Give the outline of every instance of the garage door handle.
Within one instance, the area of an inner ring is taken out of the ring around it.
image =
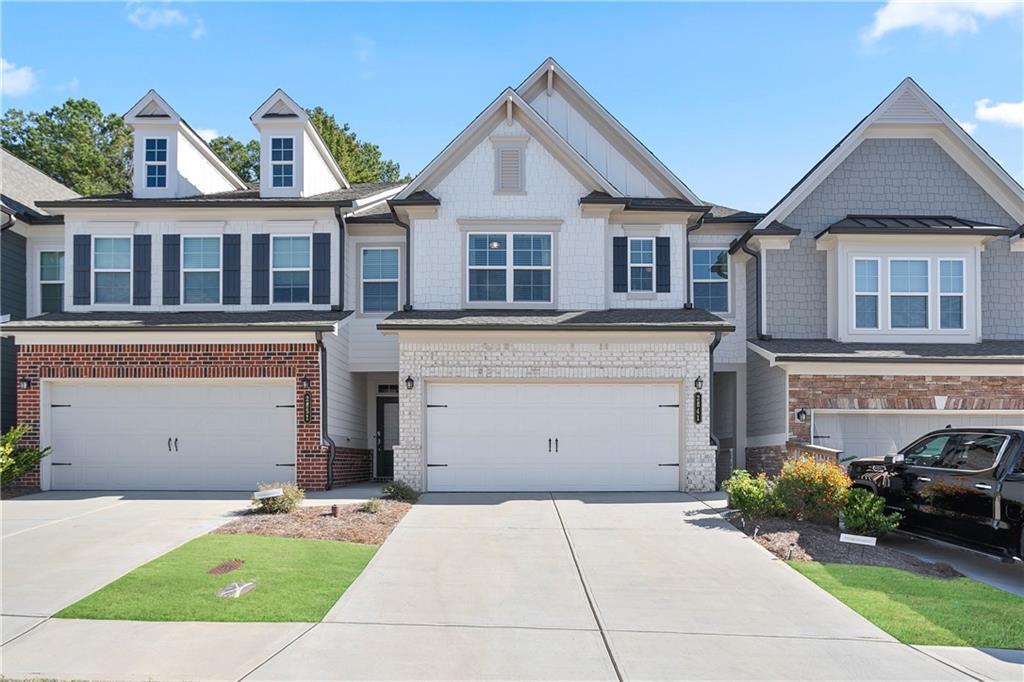
[[[174,438],[174,451],[177,452],[178,450],[178,438]]]
[[[557,436],[555,439],[555,452],[557,453],[559,450],[559,444]]]
[[[169,452],[171,451],[172,445],[172,439],[173,438],[169,437],[167,443],[167,447]]]
[[[552,452],[552,440],[550,437],[548,440],[548,449],[549,453]]]

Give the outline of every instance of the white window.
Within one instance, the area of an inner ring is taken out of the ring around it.
[[[168,138],[145,138],[144,143],[146,178],[146,188],[162,188],[167,186],[167,154]]]
[[[711,312],[729,313],[729,255],[727,249],[696,249],[691,250],[692,298],[694,306]]]
[[[187,236],[182,238],[182,303],[187,304],[219,304],[221,300],[221,237],[193,237]]]
[[[628,242],[629,248],[629,292],[654,292],[655,257],[654,238],[629,238]]]
[[[501,143],[503,144],[495,144],[495,192],[518,194],[525,192],[525,173],[524,169],[525,147],[521,144]]]
[[[310,299],[311,265],[311,238],[307,236],[273,236],[272,241],[272,275],[273,303],[308,303]]]
[[[98,304],[131,304],[132,254],[132,239],[128,237],[93,237],[93,301]]]
[[[467,297],[469,302],[536,303],[550,303],[552,299],[552,235],[548,233],[469,233],[467,241]],[[512,247],[512,259],[508,257],[509,241]]]
[[[930,288],[929,261],[925,259],[889,259],[889,301],[890,329],[929,329],[929,310]]]
[[[940,329],[946,329],[959,330],[964,328],[964,271],[965,261],[961,259],[944,259],[939,261],[939,313]]]
[[[40,255],[39,268],[40,292],[40,312],[44,313],[53,312],[61,312],[63,308],[64,286],[64,251],[41,251]]]
[[[399,306],[399,285],[400,273],[398,248],[363,248],[361,254],[362,304],[363,313],[395,312]]]
[[[854,294],[855,298],[854,325],[856,329],[879,329],[879,259],[854,259]]]
[[[294,183],[294,137],[271,137],[271,174],[273,187],[292,187]]]

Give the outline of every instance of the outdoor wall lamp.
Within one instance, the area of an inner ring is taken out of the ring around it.
[[[701,389],[703,385],[703,381],[702,377],[698,376],[695,380],[694,382],[694,386],[697,390],[701,390]]]
[[[808,411],[804,408],[800,408],[795,414],[796,421],[803,423],[808,421],[809,415]]]
[[[404,382],[407,389],[408,390],[412,390],[415,384],[414,380],[411,376],[407,376]]]
[[[24,378],[19,379],[19,387],[22,389],[29,389],[32,384],[31,378],[27,377],[22,377]]]
[[[302,388],[305,390],[309,390],[311,385],[310,379],[308,377],[304,377],[301,381]]]

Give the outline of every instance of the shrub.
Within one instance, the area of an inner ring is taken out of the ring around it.
[[[846,501],[848,490],[853,482],[840,467],[835,464],[827,462],[819,462],[806,458],[786,462],[780,474],[775,480],[775,491],[782,505],[786,516],[800,520],[833,523]]]
[[[18,425],[11,428],[0,436],[0,485],[5,487],[14,483],[24,474],[32,470],[41,460],[49,454],[50,448],[41,449],[37,447],[28,447],[19,445],[20,440],[28,433],[31,427],[27,425]]]
[[[781,512],[781,506],[774,491],[773,486],[763,473],[754,478],[745,470],[739,469],[734,471],[731,477],[722,484],[728,494],[729,506],[748,516],[755,518],[777,515]]]
[[[368,500],[361,505],[359,509],[362,512],[370,514],[378,514],[382,509],[382,502],[378,499],[374,498]]]
[[[252,505],[255,512],[276,514],[281,513],[288,513],[295,509],[304,499],[304,490],[291,483],[258,484],[258,490],[263,491],[278,488],[282,489],[283,495],[262,499],[252,498]]]
[[[880,536],[897,528],[903,516],[897,512],[885,513],[885,503],[883,498],[864,488],[854,488],[849,490],[842,514],[843,527],[851,533],[873,536]]]
[[[395,480],[382,487],[382,495],[385,499],[409,502],[414,502],[418,497],[418,493],[408,484],[400,480]]]

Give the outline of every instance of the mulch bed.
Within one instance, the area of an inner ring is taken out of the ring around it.
[[[373,545],[381,545],[411,507],[411,503],[386,500],[380,500],[377,513],[362,512],[363,504],[339,505],[339,516],[334,518],[331,506],[301,507],[287,514],[270,514],[250,513],[240,517],[216,529],[214,533],[237,534],[248,534],[339,541]]]
[[[728,518],[732,524],[783,560],[866,565],[896,568],[927,576],[945,578],[956,578],[962,575],[948,564],[928,562],[883,545],[872,547],[847,544],[839,541],[839,528],[781,518],[767,518],[754,520],[735,513]]]

